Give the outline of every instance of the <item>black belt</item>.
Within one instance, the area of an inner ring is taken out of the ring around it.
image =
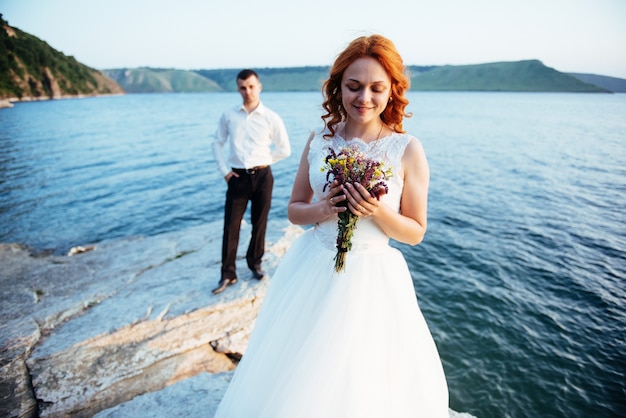
[[[259,171],[267,169],[270,165],[264,165],[262,166],[258,166],[250,168],[245,169],[239,168],[232,168],[232,171],[238,174],[245,174],[252,175]]]

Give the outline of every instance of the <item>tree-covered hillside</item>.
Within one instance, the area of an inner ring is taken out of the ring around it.
[[[104,94],[120,94],[124,91],[114,82],[98,71],[80,63],[73,57],[67,56],[51,47],[45,42],[31,35],[9,25],[0,15],[0,99],[19,99],[60,98],[58,97]]]
[[[616,93],[626,93],[626,79],[623,79],[614,77],[598,75],[594,74],[576,73],[568,73],[573,77],[577,78],[586,83],[595,85],[606,90]]]
[[[103,73],[118,83],[126,92],[131,93],[178,92],[182,93],[195,92],[214,92],[223,90],[217,83],[212,80],[190,71],[170,69],[159,69],[139,68],[137,69],[126,69],[104,70]]]
[[[321,66],[313,67],[271,68],[256,68],[254,69],[258,74],[263,86],[264,91],[296,92],[301,91],[319,91],[323,81],[327,78],[329,67]],[[209,79],[213,80],[221,86],[224,91],[237,91],[236,77],[240,69],[214,69],[210,70],[196,70],[197,73]]]
[[[240,69],[209,69],[189,70],[142,68],[127,68],[98,71],[82,64],[73,57],[65,55],[38,38],[8,25],[0,13],[0,105],[8,100],[27,100],[104,94],[178,92],[203,92],[236,91],[236,76]],[[599,92],[624,91],[626,80],[595,75],[567,74],[548,67],[536,60],[452,66],[409,66],[411,77],[411,90],[426,91],[508,91],[531,92]],[[323,82],[328,76],[329,66],[308,66],[287,68],[255,68],[261,79],[264,91],[289,92],[320,91]]]
[[[586,83],[568,74],[564,74],[546,66],[538,60],[528,60],[516,62],[504,62],[472,65],[446,66],[436,67],[429,71],[422,72],[411,78],[412,90],[441,91],[505,91],[528,92],[607,92],[606,90],[594,85]]]
[[[536,59],[526,61],[491,63],[475,65],[451,66],[409,66],[411,77],[411,90],[424,91],[508,91],[531,92],[607,92],[607,90],[546,66]],[[210,69],[190,71],[184,70],[170,70],[166,74],[163,70],[142,68],[143,78],[131,81],[135,70],[128,73],[130,78],[125,80],[118,78],[110,71],[105,72],[121,84],[128,93],[152,91],[178,91],[162,87],[171,83],[163,82],[163,77],[174,77],[191,80],[199,76],[211,81],[218,91],[236,91],[236,76],[240,69]],[[303,91],[320,91],[323,82],[328,76],[329,67],[317,66],[318,67],[262,68],[255,69],[261,79],[264,91],[292,92]],[[206,89],[199,89],[195,91],[215,91]],[[148,76],[152,71],[153,77]]]

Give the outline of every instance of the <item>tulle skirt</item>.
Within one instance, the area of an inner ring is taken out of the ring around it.
[[[312,228],[298,238],[284,257],[272,278],[247,348],[216,414],[215,418],[313,418],[422,417],[427,418],[448,417],[448,392],[441,362],[435,345],[418,305],[409,271],[401,252],[387,245],[377,245],[370,249],[348,252],[345,272],[334,273],[334,251],[321,244]]]

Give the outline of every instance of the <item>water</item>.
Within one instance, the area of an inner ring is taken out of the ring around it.
[[[420,303],[439,348],[449,384],[451,408],[481,417],[626,417],[626,210],[626,95],[471,93],[410,93],[412,117],[404,126],[422,140],[431,166],[429,225],[425,241],[415,248],[397,244],[409,262]],[[138,235],[152,235],[222,219],[225,184],[214,166],[209,137],[223,108],[240,102],[236,93],[213,94],[141,95],[17,104],[14,108],[0,110],[0,242],[23,242],[38,251],[64,253],[73,246]],[[316,93],[263,93],[264,102],[283,116],[292,140],[293,156],[273,166],[276,179],[271,218],[286,218],[286,207],[299,157],[309,131],[320,126],[320,95]]]

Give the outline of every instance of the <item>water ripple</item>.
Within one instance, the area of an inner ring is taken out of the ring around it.
[[[626,98],[622,95],[411,93],[411,110],[416,116],[405,123],[405,128],[420,137],[429,158],[431,177],[428,231],[424,243],[416,247],[394,243],[405,254],[412,273],[418,299],[441,354],[450,389],[451,408],[481,417],[626,417],[626,336],[626,211],[626,149],[624,145]],[[238,94],[146,95],[19,104],[0,113],[0,242],[18,242],[63,253],[73,246],[121,237],[156,234],[222,219],[225,183],[215,168],[209,138],[225,105],[240,101]],[[299,158],[310,130],[320,128],[320,94],[290,94],[264,93],[264,103],[282,115],[292,139],[293,157],[274,165],[275,185],[271,217],[286,218],[286,208]]]

